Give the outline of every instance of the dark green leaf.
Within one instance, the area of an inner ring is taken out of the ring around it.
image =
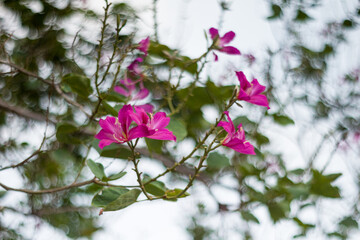
[[[165,193],[167,189],[164,183],[159,181],[154,181],[150,183],[149,183],[144,186],[146,191],[151,194],[155,196],[163,196]],[[150,177],[145,175],[143,179],[144,184],[145,183],[151,179]]]
[[[103,190],[95,195],[92,201],[92,205],[96,207],[104,207],[114,201],[120,196],[123,194],[127,193],[129,190],[125,188],[115,187],[110,187]]]
[[[102,164],[100,163],[96,163],[90,159],[88,159],[87,162],[88,167],[89,167],[92,172],[97,178],[101,180],[105,177],[104,168]]]
[[[180,119],[172,118],[169,124],[166,128],[171,131],[175,135],[177,139],[175,140],[178,142],[184,139],[187,135],[187,131],[185,123],[181,120]]]
[[[347,20],[344,20],[342,26],[345,28],[352,28],[354,25],[353,21],[349,19],[345,19]]]
[[[137,189],[133,189],[121,195],[117,198],[117,199],[111,202],[104,207],[104,211],[114,211],[119,210],[125,208],[130,205],[136,202],[137,199],[141,192],[141,190]]]
[[[294,21],[303,22],[313,19],[303,11],[299,9],[298,8],[297,14],[294,20]]]
[[[267,18],[267,19],[271,20],[274,19],[279,18],[281,17],[283,13],[282,14],[282,10],[280,6],[275,4],[273,4],[271,5],[272,15]]]
[[[210,153],[207,159],[207,165],[209,169],[219,170],[220,169],[230,166],[230,164],[229,160],[225,155],[217,153],[218,152],[213,152],[211,153]]]
[[[340,221],[339,225],[341,225],[347,228],[353,228],[358,229],[358,224],[356,220],[354,220],[350,215],[349,217],[345,217],[342,221]]]
[[[78,94],[80,96],[86,98],[93,92],[93,90],[90,84],[90,79],[84,76],[76,74],[66,74],[62,79],[62,83],[64,83],[70,86],[71,90]]]
[[[258,219],[251,213],[248,211],[241,211],[242,218],[246,221],[250,221],[254,222],[258,224],[260,223]]]

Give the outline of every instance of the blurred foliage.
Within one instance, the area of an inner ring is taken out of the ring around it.
[[[22,176],[24,188],[43,190],[65,186],[77,181],[87,179],[90,173],[105,185],[93,184],[50,194],[27,194],[25,201],[15,202],[10,207],[0,206],[0,212],[5,215],[8,210],[28,218],[40,219],[63,232],[69,238],[91,238],[93,233],[102,229],[97,222],[98,210],[117,211],[137,202],[141,190],[111,186],[112,182],[120,179],[127,173],[121,170],[109,175],[101,162],[87,158],[90,150],[103,159],[114,159],[126,164],[132,153],[122,145],[113,144],[102,149],[98,147],[98,140],[93,138],[98,126],[96,119],[108,115],[116,116],[119,109],[130,100],[112,91],[113,87],[128,71],[125,66],[139,55],[134,39],[138,17],[136,11],[126,3],[114,3],[108,7],[106,27],[101,29],[105,16],[82,7],[82,1],[60,1],[38,0],[39,9],[28,0],[3,0],[0,10],[5,13],[0,16],[0,127],[2,132],[13,132],[0,139],[1,168],[21,162],[38,148],[30,141],[44,136],[38,130],[46,125],[50,133],[44,139],[45,145],[30,160],[16,169]],[[322,36],[314,36],[319,42],[317,48],[303,38],[302,32],[310,23],[318,21],[316,12],[322,1],[270,1],[268,21],[273,22],[278,21],[284,24],[286,43],[276,50],[268,51],[268,61],[262,65],[272,110],[259,118],[250,114],[237,115],[234,119],[235,126],[242,123],[248,138],[256,147],[257,156],[245,156],[225,150],[214,151],[207,156],[205,169],[200,172],[201,179],[211,193],[213,187],[223,187],[237,194],[240,200],[234,205],[221,203],[213,193],[209,198],[219,206],[213,213],[203,204],[198,204],[198,210],[192,218],[186,231],[195,239],[219,239],[218,229],[212,229],[207,223],[212,214],[234,214],[245,224],[238,226],[240,234],[246,239],[252,239],[251,228],[252,224],[262,224],[262,220],[254,211],[262,206],[274,223],[287,220],[293,223],[300,230],[294,237],[306,237],[309,232],[318,227],[316,222],[307,222],[300,217],[304,209],[315,208],[321,199],[337,200],[343,198],[342,192],[336,181],[342,173],[329,173],[314,166],[315,156],[305,168],[288,169],[283,155],[270,149],[273,140],[264,127],[272,126],[287,129],[301,123],[287,112],[288,105],[305,106],[311,111],[312,123],[315,127],[329,120],[333,126],[323,139],[330,135],[338,138],[337,142],[346,141],[360,132],[359,105],[359,68],[348,71],[340,81],[333,79],[330,71],[343,45],[349,40],[349,32],[358,30],[359,9],[349,11],[345,18],[325,23]],[[204,116],[207,106],[220,112],[234,91],[235,85],[222,86],[208,75],[197,84],[182,84],[185,77],[198,81],[202,62],[184,55],[178,50],[155,41],[150,41],[149,56],[141,66],[144,74],[144,84],[152,94],[152,102],[155,106],[170,112],[175,108],[180,107],[172,116],[168,129],[173,131],[179,142],[189,140],[196,145],[212,124]],[[159,140],[146,139],[147,150],[140,153],[154,161],[161,162],[165,169],[172,165],[166,161],[174,161],[183,150]],[[323,230],[325,236],[346,239],[358,228],[360,207],[355,201],[352,213],[340,216],[335,228],[331,231]],[[167,187],[168,183],[156,180],[145,185],[144,190],[152,196],[174,201],[183,189]],[[23,239],[22,230],[8,226],[5,218],[0,220],[0,239]],[[189,172],[182,173],[172,170],[172,180],[188,181]],[[193,168],[200,158],[196,154],[184,167]],[[231,8],[231,4],[221,0],[220,7],[224,12]],[[142,182],[150,181],[150,174],[144,171]],[[223,183],[228,177],[236,184],[230,187]],[[272,71],[272,67],[283,73],[284,80]],[[279,97],[284,92],[288,93],[287,100]],[[204,143],[198,150],[199,154],[207,147]],[[273,67],[279,59],[284,65]],[[6,198],[7,193],[1,191],[0,198]],[[335,85],[335,91],[328,91],[329,87]],[[12,67],[3,62],[11,63],[19,68]],[[88,168],[88,174],[84,173],[83,168]],[[29,140],[23,141],[24,134]],[[190,195],[186,192],[182,197]]]

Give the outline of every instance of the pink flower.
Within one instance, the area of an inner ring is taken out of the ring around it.
[[[145,88],[141,83],[140,85],[140,89],[137,91],[135,83],[129,79],[122,79],[124,80],[120,80],[120,84],[122,84],[122,86],[116,86],[114,87],[114,91],[126,97],[129,97],[131,101],[132,100],[141,100],[145,98],[149,95],[149,90]]]
[[[136,48],[138,49],[145,54],[145,58],[146,57],[148,53],[148,49],[150,44],[150,40],[149,37],[148,37],[144,39],[139,42],[139,46]]]
[[[135,107],[135,112],[131,114],[131,118],[140,126],[142,125],[147,127],[148,130],[150,134],[146,137],[148,138],[160,140],[171,140],[176,141],[176,137],[174,136],[172,132],[165,128],[169,123],[170,121],[170,117],[166,117],[166,113],[164,112],[158,112],[154,115],[150,114],[150,118],[144,109],[140,107]]]
[[[229,54],[235,55],[239,55],[241,54],[239,50],[237,48],[230,46],[224,46],[233,40],[235,36],[235,33],[232,31],[225,33],[226,34],[222,37],[219,36],[219,34],[218,30],[214,28],[210,28],[209,31],[210,34],[213,41],[215,41],[215,46],[218,51],[223,52]],[[218,59],[217,55],[214,53],[213,53],[215,57],[215,61],[219,60]]]
[[[246,79],[246,77],[242,71],[238,72],[236,72],[237,78],[239,79],[240,83],[240,91],[238,96],[238,100],[243,100],[256,105],[264,106],[270,109],[268,101],[266,96],[261,94],[261,93],[265,91],[266,87],[259,84],[257,80],[258,79],[253,79],[251,83]]]
[[[224,111],[224,115],[225,113],[228,119],[228,122],[224,121],[220,121],[217,126],[219,127],[223,127],[226,132],[228,133],[226,137],[221,142],[223,146],[226,146],[236,151],[244,154],[255,155],[254,148],[245,138],[245,133],[243,129],[241,123],[238,127],[238,130],[236,131],[233,123],[229,115],[228,111]]]
[[[102,128],[98,134],[94,137],[100,140],[99,146],[102,150],[106,146],[112,143],[117,143],[119,144],[130,141],[134,139],[148,136],[150,134],[147,127],[143,125],[135,126],[130,129],[131,122],[133,121],[130,116],[133,111],[131,105],[124,105],[120,110],[118,114],[118,118],[114,117],[108,117],[104,120],[100,119],[99,123]]]

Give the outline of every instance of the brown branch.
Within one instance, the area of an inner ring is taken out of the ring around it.
[[[76,183],[61,187],[49,189],[39,190],[31,190],[27,189],[13,188],[0,183],[0,186],[6,190],[7,191],[14,191],[26,193],[31,194],[38,194],[53,193],[77,187],[79,187],[90,184],[95,182],[95,178],[93,178],[93,179],[82,182]]]
[[[0,98],[0,109],[5,109],[3,110],[11,112],[19,116],[23,117],[27,119],[31,119],[37,121],[43,122],[47,120],[46,116],[42,114],[34,112],[31,111],[25,108],[20,107],[16,106],[13,106],[8,103],[4,101]],[[55,124],[56,124],[56,121],[53,119],[49,119],[49,122]]]

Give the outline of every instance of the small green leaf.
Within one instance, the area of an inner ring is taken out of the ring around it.
[[[104,168],[102,164],[100,163],[96,163],[90,159],[88,159],[87,162],[88,167],[89,167],[92,172],[97,178],[101,180],[105,177]]]
[[[99,148],[98,143],[99,145],[99,141],[98,139],[94,139],[92,143],[92,147],[96,149],[100,155],[100,156],[105,157],[113,158],[128,159],[131,155],[132,154],[130,150],[118,144],[116,144],[114,143],[108,146],[106,146],[102,149]]]
[[[230,164],[229,160],[225,155],[217,153],[218,152],[213,152],[211,153],[210,153],[206,161],[207,161],[207,164],[208,168],[217,170],[230,166]]]
[[[356,228],[356,229],[358,228],[358,224],[356,220],[354,220],[351,216],[347,216],[349,217],[345,217],[342,221],[340,221],[339,225],[341,225],[347,228]]]
[[[283,13],[282,14],[282,10],[280,6],[275,4],[272,4],[271,7],[272,11],[272,15],[267,18],[267,19],[272,20],[278,18],[280,18],[281,17]]]
[[[175,140],[178,142],[184,139],[187,135],[187,131],[185,123],[181,120],[180,119],[172,118],[169,124],[166,128],[171,131],[175,135],[177,139]]]
[[[127,172],[121,171],[123,172],[120,172],[116,174],[110,175],[110,176],[105,178],[105,181],[111,181],[116,180],[121,178],[125,175],[126,175]]]
[[[165,193],[167,189],[164,183],[160,181],[154,181],[150,183],[144,185],[146,192],[147,192],[155,196],[163,196]],[[145,183],[151,179],[149,176],[145,175],[143,179],[144,184]]]
[[[241,211],[242,218],[246,221],[250,221],[254,222],[258,224],[260,223],[258,219],[251,213],[248,211]]]
[[[349,19],[345,19],[347,20],[344,20],[342,26],[345,28],[352,28],[354,25],[353,21]]]
[[[84,76],[76,74],[67,74],[62,78],[62,82],[70,86],[71,90],[76,93],[80,96],[86,98],[93,92],[93,90],[90,84],[90,79]]]
[[[123,194],[127,193],[129,190],[125,188],[115,187],[110,187],[103,190],[96,194],[92,200],[92,205],[96,207],[104,207],[114,201],[120,196]]]
[[[116,117],[118,116],[118,112],[111,106],[105,101],[102,101],[102,106],[106,113]]]
[[[174,201],[177,201],[177,198],[174,197],[176,197],[184,190],[176,188],[172,190],[170,189],[169,189],[165,192],[165,196],[168,198],[164,200]],[[183,198],[189,196],[190,196],[190,194],[186,192],[179,197],[179,198]]]
[[[313,19],[303,11],[299,9],[297,11],[297,14],[294,20],[294,21],[303,22]]]
[[[316,170],[312,170],[313,174],[312,180],[310,182],[310,190],[312,194],[319,195],[324,197],[335,198],[340,198],[339,188],[335,186],[332,186],[332,182],[337,179],[340,175],[339,174],[321,175],[323,174]]]
[[[294,124],[294,121],[290,118],[288,116],[277,114],[273,114],[272,116],[275,123],[277,123],[284,126],[292,124]]]
[[[141,192],[141,190],[137,189],[133,189],[121,195],[117,198],[117,199],[108,204],[104,207],[104,211],[114,211],[119,210],[125,208],[130,205],[136,202],[137,199]]]
[[[121,103],[126,102],[127,98],[124,96],[123,96],[116,92],[113,91],[111,92],[105,96],[105,98],[107,101],[114,102],[119,102]]]

